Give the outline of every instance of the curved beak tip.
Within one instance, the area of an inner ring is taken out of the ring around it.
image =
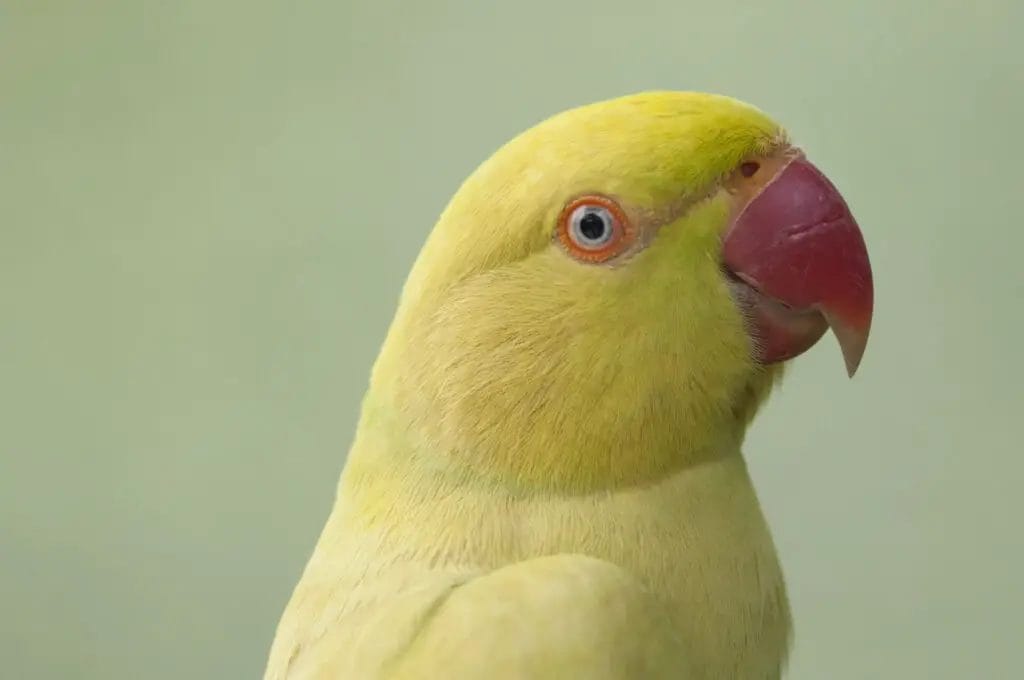
[[[844,360],[848,376],[853,379],[861,363],[866,349],[869,332],[869,325],[859,328],[847,324],[826,312],[824,316],[839,344]]]

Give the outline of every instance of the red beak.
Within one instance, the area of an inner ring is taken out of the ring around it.
[[[828,179],[800,154],[793,156],[738,213],[723,240],[723,264],[741,283],[737,296],[749,315],[758,359],[764,363],[784,361],[807,351],[830,326],[841,346],[849,375],[854,375],[866,347],[873,310],[872,274],[863,236],[844,199]]]

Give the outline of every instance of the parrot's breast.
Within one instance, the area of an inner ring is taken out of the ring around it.
[[[346,487],[280,626],[287,634],[274,645],[281,669],[287,657],[318,639],[329,622],[334,636],[357,648],[347,653],[383,669],[397,635],[412,630],[444,594],[473,579],[513,564],[548,555],[579,554],[604,560],[635,576],[666,609],[688,666],[700,670],[700,678],[728,680],[778,678],[790,644],[790,617],[784,584],[775,549],[741,456],[737,453],[682,470],[664,481],[639,488],[575,497],[548,496],[521,498],[497,494],[493,488],[450,489],[425,480],[375,474]],[[383,496],[390,499],[386,510],[376,504]]]

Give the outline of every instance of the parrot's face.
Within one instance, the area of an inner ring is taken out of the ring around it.
[[[394,327],[375,370],[373,385],[407,415],[414,432],[476,469],[524,484],[591,489],[652,478],[707,456],[739,437],[785,361],[805,351],[831,326],[838,337],[851,375],[863,354],[872,312],[871,274],[863,239],[841,195],[764,114],[732,99],[694,93],[649,93],[608,101],[559,114],[502,147],[468,179],[444,212],[409,279]]]

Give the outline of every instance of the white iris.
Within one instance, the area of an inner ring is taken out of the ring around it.
[[[614,234],[614,217],[608,209],[597,205],[585,205],[577,207],[572,213],[569,222],[571,239],[579,246],[589,250],[600,249],[610,242]]]

